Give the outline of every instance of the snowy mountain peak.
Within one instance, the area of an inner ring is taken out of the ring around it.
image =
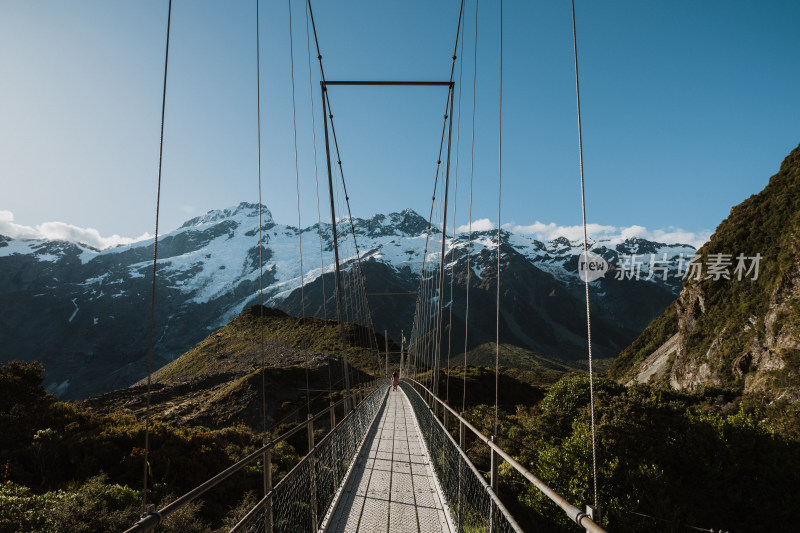
[[[180,229],[195,227],[214,223],[229,219],[246,219],[258,217],[258,203],[241,202],[238,206],[220,210],[212,210],[198,217],[193,218],[185,222]],[[261,204],[261,214],[263,223],[267,223],[274,222],[271,211],[265,205]]]
[[[364,232],[368,237],[378,237],[394,235],[409,236],[417,236],[426,231],[428,226],[427,221],[421,216],[411,209],[406,209],[401,212],[394,212],[387,215],[379,214],[374,215],[367,220],[357,219],[357,224]]]
[[[568,248],[573,246],[571,242],[567,238],[562,236],[563,237],[558,237],[549,242],[553,248]]]

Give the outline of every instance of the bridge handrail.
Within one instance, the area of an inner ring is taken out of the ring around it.
[[[132,527],[124,531],[124,533],[148,533],[156,527],[167,517],[180,508],[206,493],[220,483],[260,458],[277,444],[286,440],[307,426],[338,407],[349,399],[345,397],[327,407],[318,413],[298,423],[298,425],[265,444],[260,448],[236,463],[170,503],[161,509],[150,513],[141,519]],[[355,410],[355,406],[329,431],[329,435],[350,417]],[[375,384],[359,389],[352,389],[351,398],[375,388]],[[281,482],[268,492],[272,493],[279,486]],[[298,464],[304,461],[305,457]],[[265,499],[270,495],[266,494]]]
[[[522,529],[502,502],[497,494],[468,457],[466,453],[458,444],[439,418],[434,416],[435,419],[440,429],[447,437],[450,442],[458,452],[465,464],[482,486],[487,493],[494,504],[499,509],[515,532],[524,533]],[[422,398],[418,391],[414,390],[417,395]]]
[[[286,474],[275,486],[271,488],[257,504],[232,528],[230,533],[236,533],[251,518],[253,514],[259,511],[259,507],[263,506],[273,495],[277,491],[280,489],[286,480],[290,478],[294,472],[299,470],[305,463],[313,457],[310,451],[295,465]],[[319,442],[315,444],[315,449],[323,444],[334,435],[334,431],[329,431]],[[328,411],[327,409],[315,414],[309,421],[313,421],[323,417]],[[341,420],[334,430],[338,428],[347,421],[354,411],[354,409]],[[283,440],[292,434],[288,432],[281,436],[281,440]],[[378,389],[374,387],[368,387],[364,390],[375,389],[370,394]],[[340,400],[337,405],[344,400]],[[277,438],[275,442],[280,442]],[[305,425],[297,427],[304,427]]]
[[[467,428],[478,438],[507,462],[546,496],[563,510],[571,520],[591,533],[607,533],[600,526],[593,521],[589,515],[572,504],[527,469],[476,428],[459,413],[442,400],[434,395],[427,387],[413,379],[404,376],[403,380],[426,392],[429,398],[431,398],[452,414],[455,418]]]

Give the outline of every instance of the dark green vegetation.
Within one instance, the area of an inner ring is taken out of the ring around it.
[[[495,368],[480,366],[467,366],[465,371],[465,366],[454,366],[448,370],[444,368],[440,374],[439,387],[439,394],[452,407],[459,411],[463,402],[467,408],[494,402],[495,382]],[[532,371],[501,367],[499,371],[498,381],[501,393],[499,399],[501,408],[512,411],[516,410],[516,405],[533,405],[541,400],[549,386],[556,381],[551,374],[542,374]],[[432,390],[430,382],[432,372],[428,371],[414,378]]]
[[[557,380],[567,372],[585,370],[586,364],[583,360],[561,360],[536,353],[523,347],[511,344],[501,343],[500,350],[501,361],[504,366],[537,375],[545,382],[553,382]],[[496,354],[496,345],[492,342],[487,342],[470,349],[467,353],[467,365],[494,367]],[[610,364],[611,359],[602,358],[595,360],[595,365],[604,368]],[[457,354],[451,360],[451,364],[463,364],[463,354]]]
[[[2,484],[0,488],[0,531],[111,531],[120,529],[136,520],[141,499],[140,492],[127,487],[141,487],[144,426],[132,416],[120,413],[101,415],[89,412],[72,403],[59,402],[41,388],[43,367],[36,363],[12,362],[0,368],[0,408],[3,430],[0,434],[0,459],[2,463]],[[180,493],[230,464],[236,458],[255,448],[261,440],[242,427],[215,432],[200,429],[176,428],[156,423],[151,432],[153,451],[150,462],[155,484],[153,497],[155,501],[167,499],[168,493]],[[232,492],[242,493],[257,487],[258,476],[254,474]],[[199,525],[186,531],[200,531],[200,512],[192,520]],[[219,509],[206,507],[207,512],[218,515]]]
[[[603,525],[610,531],[688,531],[686,525],[734,531],[784,531],[793,517],[800,477],[800,409],[796,406],[777,410],[765,409],[719,390],[705,389],[690,394],[656,389],[647,385],[623,386],[603,378],[595,380],[599,500],[604,513]],[[532,404],[518,405],[514,410],[501,405],[499,445],[578,508],[593,502],[591,440],[588,377],[581,374],[564,377]],[[578,531],[561,510],[503,462],[500,491],[516,518],[530,531]],[[489,391],[469,388],[469,396],[486,402],[467,409],[467,418],[489,435],[494,421],[493,388]],[[486,445],[472,441],[469,452],[479,469],[485,471],[490,467]]]
[[[0,368],[0,413],[3,430],[0,434],[0,532],[42,531],[53,532],[97,532],[118,531],[130,526],[138,519],[141,501],[144,425],[133,416],[122,412],[99,414],[86,410],[78,404],[58,401],[41,387],[43,368],[37,363],[12,362]],[[150,428],[151,452],[149,462],[151,485],[150,502],[163,505],[261,447],[262,436],[243,426],[212,430],[201,427],[182,427],[156,422]],[[224,483],[207,498],[187,507],[170,519],[161,531],[179,532],[226,531],[253,505],[262,485],[262,466],[254,465]],[[305,434],[300,432],[300,438],[278,444],[273,451],[273,477],[276,482],[305,454]],[[292,422],[274,428],[273,438],[292,427]]]
[[[667,374],[655,380],[683,390],[706,384],[749,393],[759,393],[770,399],[785,397],[800,401],[800,146],[788,155],[765,189],[732,209],[729,217],[720,224],[708,243],[698,251],[705,266],[714,261],[715,254],[730,254],[730,280],[707,278],[707,269],[703,271],[703,279],[686,281],[680,297],[662,316],[651,323],[634,343],[624,351],[609,369],[609,376],[624,383],[636,376],[642,362],[657,348],[676,333],[680,334],[679,342],[667,366]],[[761,254],[758,276],[754,281],[751,274],[740,281],[734,271],[739,253],[749,258]]]

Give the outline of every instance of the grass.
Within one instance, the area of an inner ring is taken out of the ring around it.
[[[270,366],[301,366],[306,363],[302,359],[310,359],[316,354],[340,356],[342,349],[341,333],[338,322],[311,317],[302,318],[290,316],[280,311],[268,308],[259,309],[256,305],[243,312],[227,325],[217,330],[193,348],[158,371],[155,376],[157,381],[168,382],[182,381],[205,376],[252,369],[254,365],[260,365],[263,359]],[[385,342],[382,336],[356,324],[346,323],[344,327],[349,364],[358,371],[372,374],[374,364],[373,347],[379,347],[382,351]],[[390,341],[390,350],[400,349]]]

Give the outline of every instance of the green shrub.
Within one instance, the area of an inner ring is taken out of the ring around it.
[[[723,414],[730,404],[724,391],[706,389],[692,395],[640,385],[627,388],[599,379],[596,390],[596,430],[599,500],[604,512],[604,524],[613,531],[686,531],[685,525],[747,531],[780,529],[791,517],[795,487],[800,485],[800,443],[778,429],[761,412],[743,404],[730,415]],[[593,502],[591,428],[585,376],[571,376],[554,385],[537,408],[518,408],[517,413],[502,420],[512,427],[500,432],[512,436],[502,444],[537,476],[578,507]],[[510,504],[519,518],[548,531],[574,531],[574,526],[550,500],[507,468],[501,468],[501,493],[515,496]],[[642,517],[640,513],[654,516],[661,520]]]

